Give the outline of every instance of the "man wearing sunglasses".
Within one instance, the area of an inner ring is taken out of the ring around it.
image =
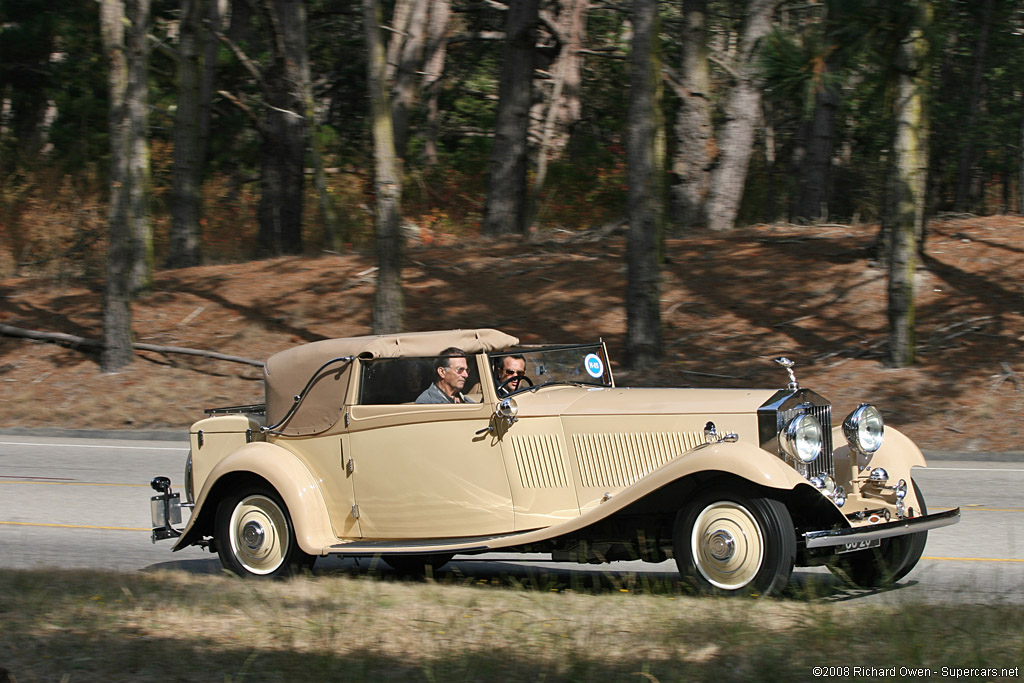
[[[506,396],[519,388],[520,382],[520,378],[525,375],[525,369],[526,365],[525,358],[521,355],[516,354],[503,357],[501,363],[496,372],[497,376],[497,385],[499,395]]]
[[[422,404],[472,403],[462,393],[469,375],[468,362],[464,351],[456,347],[450,347],[441,352],[435,362],[435,381],[417,397],[415,403]]]

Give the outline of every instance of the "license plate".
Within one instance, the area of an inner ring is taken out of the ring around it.
[[[880,539],[876,539],[872,540],[865,540],[850,542],[837,546],[836,554],[840,554],[859,551],[862,550],[880,547]]]

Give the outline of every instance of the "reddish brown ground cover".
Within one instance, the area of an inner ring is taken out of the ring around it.
[[[925,449],[1024,451],[1024,221],[1019,216],[935,221],[917,280],[918,365],[907,369],[886,369],[886,272],[868,263],[867,252],[878,226],[756,226],[724,235],[706,234],[667,241],[662,300],[666,355],[660,366],[641,374],[614,366],[620,385],[782,387],[786,375],[771,359],[784,354],[796,361],[798,380],[834,401],[837,417],[869,399]],[[623,358],[625,322],[623,238],[591,242],[578,233],[543,233],[525,241],[494,241],[477,238],[412,246],[407,253],[404,277],[408,330],[496,327],[532,343],[607,340],[613,360]],[[368,333],[374,260],[368,253],[295,257],[158,272],[154,290],[134,304],[136,341],[197,348],[258,359],[305,341]],[[263,401],[259,368],[215,360],[141,352],[132,367],[113,376],[99,373],[95,352],[0,337],[0,428],[52,426],[71,428],[186,428],[206,407]],[[100,338],[101,298],[97,288],[24,277],[0,280],[0,322],[19,327]]]

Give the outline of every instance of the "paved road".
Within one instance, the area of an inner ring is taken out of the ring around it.
[[[220,571],[217,558],[195,547],[171,554],[169,541],[152,545],[149,539],[149,480],[156,474],[171,476],[174,488],[180,488],[187,445],[182,442],[40,437],[0,434],[0,568],[66,567],[135,571],[168,568],[203,573]],[[975,455],[968,460],[947,456],[929,461],[932,466],[915,474],[932,512],[960,505],[964,512],[961,524],[932,532],[922,562],[894,589],[879,592],[847,591],[824,569],[797,570],[793,584],[807,586],[831,600],[886,601],[910,599],[1024,603],[1024,459],[1002,456],[980,459]],[[543,585],[629,585],[640,571],[649,579],[673,578],[674,564],[617,563],[597,566],[546,562],[542,556],[493,555],[457,558],[447,569],[461,576],[488,579],[505,576]],[[317,563],[318,574],[356,570],[356,562],[326,558]],[[378,570],[364,559],[358,571]]]

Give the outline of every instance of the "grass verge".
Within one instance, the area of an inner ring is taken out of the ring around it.
[[[901,669],[931,669],[932,679],[943,678],[941,667],[995,669],[965,680],[996,680],[1022,663],[1024,607],[934,604],[860,605],[803,600],[745,600],[694,598],[671,591],[592,593],[473,582],[385,581],[373,576],[300,577],[286,582],[252,582],[229,577],[164,572],[133,574],[45,570],[0,572],[0,664],[15,681],[295,681],[299,680],[508,681],[787,681],[815,679],[814,667],[837,667],[827,679],[882,680],[908,677]]]

